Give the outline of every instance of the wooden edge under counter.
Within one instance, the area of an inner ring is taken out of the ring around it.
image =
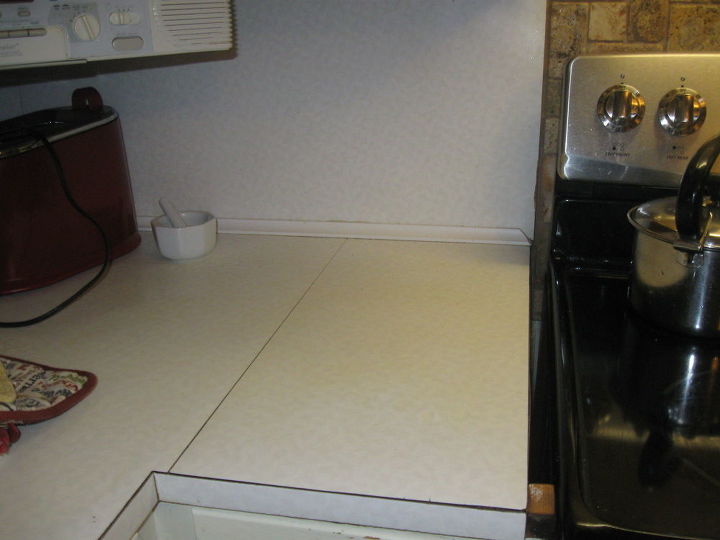
[[[527,513],[537,515],[555,515],[555,486],[551,484],[532,483],[528,485],[528,492]]]
[[[553,540],[558,538],[557,522],[555,514],[555,486],[552,484],[530,483],[528,486],[527,515],[525,535],[525,540]]]

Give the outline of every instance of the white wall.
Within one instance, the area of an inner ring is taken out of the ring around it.
[[[92,83],[121,115],[139,216],[159,214],[156,201],[161,195],[173,199],[178,206],[207,209],[224,218],[303,221],[336,221],[520,229],[531,236],[539,128],[545,13],[545,2],[538,0],[236,0],[237,55],[234,59],[96,75],[90,79],[27,84],[0,90],[0,117],[67,103],[73,88]]]

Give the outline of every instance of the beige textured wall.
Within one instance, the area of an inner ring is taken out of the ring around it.
[[[634,0],[612,1],[604,0],[580,1],[548,0],[548,7],[541,149],[537,183],[535,237],[533,248],[533,318],[539,318],[544,274],[547,258],[552,209],[552,196],[555,177],[563,71],[566,63],[577,55],[664,52],[720,52],[720,0]]]

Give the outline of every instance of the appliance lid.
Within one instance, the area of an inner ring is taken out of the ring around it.
[[[114,120],[119,116],[110,106],[103,106],[97,109],[64,107],[39,111],[13,118],[0,122],[0,159],[11,157],[31,150],[41,145],[40,138],[45,137],[48,141],[53,142],[101,126]]]
[[[679,239],[675,218],[677,200],[674,196],[660,199],[652,200],[635,207],[629,211],[627,215],[630,222],[637,230],[669,244],[675,244]],[[703,208],[705,215],[705,230],[700,241],[701,248],[713,251],[720,251],[720,208],[712,204],[710,200],[706,198]]]

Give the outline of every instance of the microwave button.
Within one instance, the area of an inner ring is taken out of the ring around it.
[[[125,37],[116,37],[112,42],[112,46],[115,50],[120,51],[133,51],[142,49],[144,45],[144,41],[142,37],[138,36],[129,36]]]
[[[28,35],[28,30],[26,29],[23,29],[19,30],[12,30],[8,32],[8,37],[10,38],[14,38],[27,37]]]
[[[109,16],[109,22],[114,25],[129,25],[138,24],[140,21],[140,16],[138,13],[130,11],[112,11]]]
[[[47,32],[45,28],[32,28],[28,29],[28,36],[31,37],[39,37],[44,36],[48,33]]]
[[[31,16],[31,11],[27,8],[18,8],[17,15],[20,17],[27,17]]]

